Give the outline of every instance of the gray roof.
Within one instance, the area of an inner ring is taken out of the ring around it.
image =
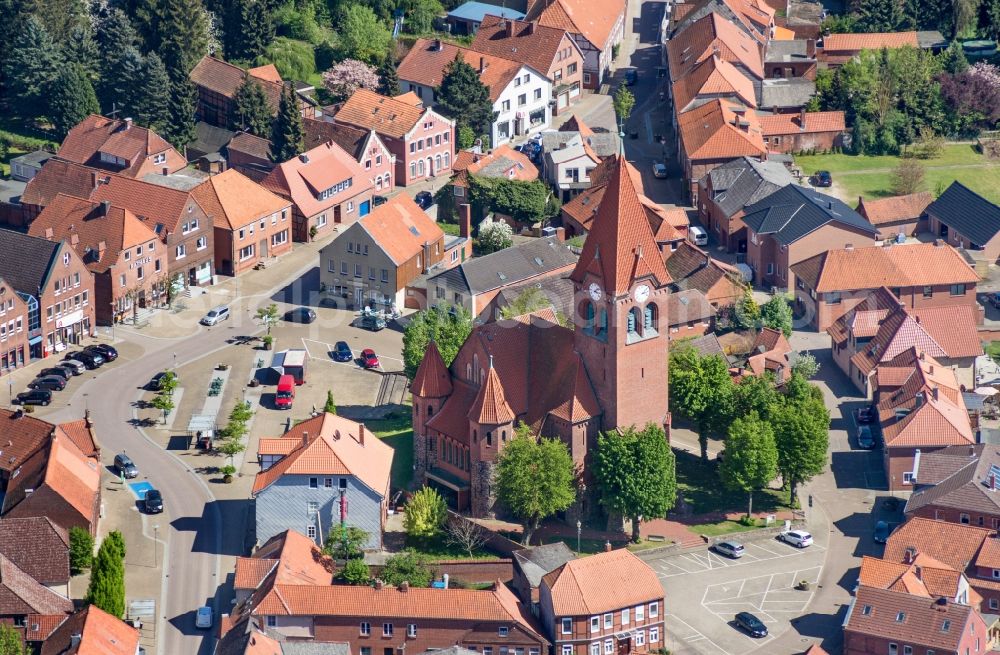
[[[580,133],[576,131],[548,131],[542,133],[542,146],[545,153],[553,156],[555,161],[562,161],[554,156],[561,149],[576,138],[580,138]],[[615,134],[608,132],[596,132],[587,138],[590,146],[599,157],[606,157],[615,155],[618,151],[617,139]]]
[[[12,159],[10,163],[18,163],[37,167],[41,167],[46,161],[54,156],[54,154],[50,152],[42,150],[38,150],[21,155]]]
[[[563,541],[550,544],[512,551],[512,555],[516,564],[521,570],[532,587],[539,587],[543,576],[577,557]]]
[[[463,290],[467,293],[478,294],[505,286],[516,284],[530,278],[574,264],[578,258],[566,245],[553,236],[536,239],[504,249],[488,255],[471,259],[456,267],[432,277],[428,281],[428,285],[443,283],[451,289]]]
[[[11,204],[20,204],[20,200],[27,183],[17,180],[0,180],[0,202]]]
[[[955,180],[939,197],[926,208],[926,213],[935,217],[950,228],[958,232],[978,245],[985,245],[1000,232],[1000,208]]]
[[[720,355],[728,364],[728,359],[725,354],[724,350],[715,333],[710,333],[699,337],[688,340],[683,340],[683,342],[693,347],[697,352],[703,356]]]
[[[796,108],[805,106],[815,93],[815,82],[802,78],[790,78],[786,79],[765,79],[760,83],[759,94],[759,105],[762,110],[769,110],[775,107],[782,108]]]
[[[488,163],[484,166],[480,168],[476,175],[482,177],[493,178],[506,177],[506,173],[513,165],[523,170],[524,166],[521,163],[510,158],[501,155],[495,157]]]
[[[765,62],[774,63],[806,61],[810,61],[815,59],[815,57],[807,57],[807,42],[803,39],[795,39],[791,40],[772,40],[768,43],[767,50],[765,57]]]
[[[668,325],[674,326],[693,321],[699,321],[715,317],[717,312],[708,300],[704,293],[696,289],[688,289],[667,295],[667,309]]]
[[[62,241],[52,241],[5,229],[0,229],[0,263],[0,277],[7,281],[16,291],[36,297],[39,290],[46,286],[50,272],[58,258],[62,245]]]
[[[806,187],[790,184],[747,207],[743,222],[757,234],[771,234],[779,244],[788,245],[828,223],[835,222],[867,232],[873,236],[877,233],[875,227],[863,217],[840,200]]]
[[[211,125],[203,121],[199,121],[196,125],[196,138],[187,148],[189,159],[193,160],[205,155],[220,152],[237,133],[232,131]]]
[[[989,478],[991,471],[1000,479],[1000,447],[980,444],[976,446],[955,446],[922,455],[917,470],[918,486],[921,478],[928,479],[921,473],[928,469],[933,485],[913,492],[905,507],[905,512],[909,513],[929,505],[946,507],[985,514],[994,514],[1000,511],[1000,500],[995,491],[989,489]]]
[[[470,650],[456,645],[441,649],[430,650],[418,655],[480,655],[477,651]]]
[[[671,26],[671,35],[674,37],[695,22],[712,13],[716,13],[735,25],[748,34],[756,38],[756,34],[747,28],[743,21],[742,17],[737,16],[727,4],[719,0],[695,0],[694,2],[684,3],[694,5],[694,9],[690,10],[682,19]]]
[[[350,655],[351,651],[350,644],[346,642],[316,642],[294,641],[281,641],[281,647],[282,655]]]
[[[763,161],[748,157],[742,157],[723,164],[709,172],[707,176],[710,180],[713,193],[712,199],[726,216],[732,216],[745,207],[756,202],[784,186],[795,182],[790,172],[783,164],[769,160]]]
[[[168,175],[163,175],[159,173],[148,173],[142,179],[146,182],[160,186],[182,191],[190,191],[201,184],[211,176],[207,173],[189,167]]]
[[[523,284],[506,288],[499,292],[497,299],[498,305],[502,307],[513,303],[520,294],[531,288],[537,288],[555,311],[567,317],[572,316],[573,312],[575,289],[573,281],[567,276],[545,278],[539,281],[530,281]]]
[[[926,49],[943,49],[947,47],[949,42],[939,31],[917,31],[918,47]]]

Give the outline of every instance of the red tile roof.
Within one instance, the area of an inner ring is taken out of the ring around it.
[[[763,79],[763,57],[760,44],[751,36],[716,12],[712,12],[694,22],[667,42],[667,59],[670,71],[670,79],[675,82],[685,76],[701,61],[716,56],[745,70],[745,74],[759,80]]]
[[[263,584],[265,593],[277,584],[319,586],[331,584],[336,568],[333,559],[324,553],[313,540],[293,530],[287,530],[272,537],[266,542],[249,558],[237,558],[234,586],[241,589],[256,589]]]
[[[473,159],[466,168],[467,173],[474,175],[484,175],[487,167],[493,168],[493,164],[503,164],[504,170],[504,177],[511,180],[530,181],[538,179],[538,170],[527,155],[514,149],[506,144],[502,144],[484,155],[473,155]]]
[[[468,419],[481,425],[499,425],[513,422],[516,417],[506,400],[502,385],[496,372],[491,363],[487,373],[485,383],[481,385],[480,389],[468,413]]]
[[[38,517],[16,518],[7,517],[0,521],[0,552],[19,568],[40,583],[48,586],[66,584],[70,579],[69,546],[68,531],[54,523],[48,517]]]
[[[56,431],[57,436],[61,433],[71,440],[84,455],[88,457],[100,457],[100,448],[96,440],[91,422],[89,416],[79,420],[58,424]]]
[[[135,125],[129,121],[90,115],[70,130],[63,142],[56,156],[67,161],[113,170],[123,175],[136,176],[144,164],[154,165],[146,159],[160,153],[166,156],[165,162],[156,164],[156,173],[166,167],[171,174],[187,166],[187,160],[161,137],[151,130]],[[124,168],[101,161],[100,152],[123,159],[129,163]]]
[[[239,88],[248,74],[258,82],[264,91],[272,108],[276,111],[280,103],[282,85],[280,75],[275,80],[276,68],[272,72],[273,67],[265,66],[245,71],[239,67],[211,56],[204,56],[190,73],[189,77],[193,83],[230,99],[234,98]]]
[[[766,156],[767,152],[756,113],[732,101],[722,100],[714,100],[681,114],[678,119],[678,129],[687,160],[724,159],[733,159],[743,156],[761,157]]]
[[[853,608],[844,626],[845,632],[869,635],[881,639],[904,642],[921,646],[949,651],[956,651],[974,611],[970,606],[951,602],[941,604],[937,600],[907,593],[861,586],[856,590]],[[949,621],[952,629],[942,630],[945,621]],[[864,607],[872,608],[868,613],[863,612]],[[900,613],[904,619],[899,620]]]
[[[247,74],[258,79],[281,84],[283,81],[281,76],[274,64],[268,64],[248,69]]]
[[[417,370],[410,387],[411,394],[423,398],[441,398],[446,397],[452,393],[453,389],[448,371],[435,341],[431,340],[427,347],[423,358]]]
[[[53,437],[50,448],[43,482],[60,496],[91,524],[96,524],[100,494],[100,473],[95,462],[82,454],[72,441]]]
[[[660,254],[643,205],[630,175],[623,156],[618,156],[619,165],[612,174],[584,245],[582,254],[571,276],[574,281],[582,282],[588,272],[596,274],[605,293],[615,297],[630,292],[633,284],[644,278],[651,278],[657,287],[665,286],[671,280]]]
[[[286,162],[277,165],[274,169],[261,183],[264,187],[292,201],[304,217],[312,217],[372,188],[372,182],[358,162],[338,145],[331,142],[316,147]],[[320,193],[346,181],[352,181],[350,186],[324,200],[319,199]]]
[[[928,382],[926,377],[918,374],[914,376],[901,388],[884,399],[880,399],[877,406],[883,440],[887,448],[894,447],[907,448],[963,445],[975,443],[975,437],[972,431],[967,410],[961,396],[953,400],[947,394],[935,391],[936,385]],[[918,367],[918,373],[922,373],[922,368]],[[942,368],[939,364],[934,371]]]
[[[876,226],[909,220],[917,220],[934,198],[930,192],[920,192],[914,194],[867,200],[861,199],[857,207],[858,212]]]
[[[138,651],[140,640],[139,631],[118,618],[105,612],[94,605],[90,605],[75,614],[64,622],[42,645],[41,655],[135,655]],[[78,643],[73,644],[78,637]]]
[[[876,50],[883,48],[896,48],[906,46],[919,47],[917,34],[914,30],[907,32],[885,33],[849,33],[831,34],[824,37],[822,47],[823,51],[827,53],[852,53],[867,49]]]
[[[675,108],[679,112],[686,111],[696,99],[703,96],[711,98],[721,97],[734,98],[749,107],[756,107],[756,98],[752,80],[731,64],[714,53],[709,57],[705,58],[679,79],[673,82],[672,88]]]
[[[435,221],[407,194],[400,193],[358,221],[361,227],[396,266],[401,266],[422,253],[426,245],[437,243],[443,238],[444,233]]]
[[[541,584],[549,589],[553,611],[556,616],[590,616],[655,601],[662,601],[664,593],[658,577],[651,567],[625,548],[568,561],[544,576]]]
[[[362,424],[328,413],[324,414],[298,424],[280,438],[298,442],[297,447],[270,468],[257,474],[253,488],[253,494],[259,493],[285,474],[309,474],[352,475],[377,494],[387,495],[389,486],[389,476],[394,450],[383,442]]]
[[[215,227],[230,231],[239,229],[271,215],[290,209],[290,201],[275,194],[233,169],[229,169],[211,177],[190,192],[212,219]]]
[[[0,466],[0,470],[5,471],[9,474],[18,468],[32,456],[40,452],[48,445],[50,436],[56,427],[52,424],[19,411],[0,409]]]
[[[904,562],[907,548],[915,548],[918,553],[925,553],[957,570],[964,571],[975,558],[983,544],[995,532],[990,529],[961,524],[915,517],[910,519],[893,531],[886,543],[883,559],[893,561]]]
[[[414,45],[397,67],[397,73],[400,80],[412,81],[427,87],[436,88],[441,84],[446,67],[459,56],[480,73],[479,77],[483,84],[488,87],[491,99],[495,102],[507,86],[519,72],[524,64],[507,59],[461,47],[449,43],[427,39],[418,39]],[[545,76],[547,71],[535,71],[537,75]]]
[[[402,139],[413,130],[416,125],[422,121],[429,110],[417,105],[361,88],[343,103],[335,116],[336,121],[371,130],[391,138]]]
[[[806,112],[804,126],[800,114],[757,114],[764,137],[773,136],[808,133],[813,134],[831,132],[843,132],[846,128],[844,111],[824,111],[822,112]]]
[[[470,49],[517,61],[523,62],[546,75],[556,59],[566,33],[563,28],[555,27],[491,15],[487,15],[479,25]],[[582,56],[571,37],[567,42]]]
[[[49,589],[43,585],[17,566],[7,557],[0,555],[0,615],[5,616],[34,614],[51,615],[67,614],[73,611],[72,601]]]
[[[257,588],[261,583],[274,569],[277,563],[275,560],[243,557],[237,557],[235,565],[234,585],[234,589],[243,590],[252,590]]]
[[[580,34],[599,50],[604,50],[607,44],[615,37],[614,28],[626,13],[626,3],[622,0],[541,0],[529,8],[527,19],[537,20],[540,25],[561,29],[572,34]]]

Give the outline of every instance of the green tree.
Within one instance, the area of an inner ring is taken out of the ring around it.
[[[124,560],[126,556],[126,545],[123,534],[117,530],[113,530],[105,538],[103,543],[106,543],[108,548],[117,553],[118,557]]]
[[[460,51],[454,60],[448,64],[444,71],[441,84],[435,91],[436,110],[446,116],[455,120],[458,128],[468,127],[477,135],[492,133],[492,126],[495,116],[488,88],[483,84],[477,71],[465,61]]]
[[[471,176],[469,196],[475,216],[484,216],[490,211],[496,211],[510,216],[520,221],[535,222],[549,215],[549,208],[547,202],[550,192],[547,186],[539,180],[527,181],[477,176]]]
[[[255,314],[255,318],[266,330],[266,334],[270,336],[272,328],[278,326],[281,320],[279,311],[277,305],[273,303],[268,306],[259,308]]]
[[[760,307],[760,315],[763,326],[781,331],[786,338],[791,336],[792,332],[793,316],[792,307],[784,296],[780,295],[776,295]]]
[[[156,409],[162,411],[164,424],[166,423],[168,415],[175,407],[172,397],[169,394],[161,392],[156,395],[151,403],[152,406]]]
[[[798,375],[807,380],[813,378],[820,371],[820,365],[814,356],[809,353],[799,353],[792,365],[792,375]]]
[[[332,390],[328,390],[326,399],[323,410],[325,413],[336,414],[337,412],[337,408],[334,399]]]
[[[512,302],[501,309],[501,317],[505,319],[510,319],[519,316],[537,311],[552,306],[551,301],[544,295],[539,287],[534,286],[530,286],[525,288]]]
[[[667,442],[662,428],[651,423],[640,431],[631,426],[622,432],[603,433],[599,435],[597,452],[594,457],[595,475],[599,483],[602,502],[610,511],[618,513],[632,520],[632,542],[640,541],[640,519],[663,518],[676,502],[676,482],[675,457]]]
[[[418,540],[429,540],[441,534],[448,517],[446,503],[437,490],[426,486],[415,492],[406,505],[405,510],[404,525],[408,536]]]
[[[234,457],[238,454],[246,449],[246,445],[242,441],[242,434],[229,433],[216,447],[218,451],[229,458],[230,465],[234,465]],[[245,424],[231,423],[226,427],[239,427],[245,430]]]
[[[85,598],[85,602],[94,605],[115,617],[123,617],[125,609],[124,558],[120,546],[114,539],[110,541],[106,538],[99,549],[91,570],[91,578]]]
[[[117,116],[132,115],[138,98],[146,87],[144,72],[145,60],[136,46],[124,46],[114,57],[109,57],[102,71],[99,86],[99,98],[107,113],[116,112]]]
[[[412,0],[409,10],[406,14],[406,19],[404,25],[410,33],[423,34],[431,32],[433,28],[432,22],[435,18],[444,14],[444,8],[438,0]]]
[[[746,289],[743,296],[734,306],[732,312],[732,321],[735,327],[742,330],[755,329],[759,327],[761,320],[761,311],[759,306],[754,298],[750,289]]]
[[[619,127],[622,131],[630,116],[635,105],[635,98],[627,86],[622,83],[617,90],[613,98],[613,105],[618,122]]]
[[[480,223],[478,230],[478,242],[480,251],[484,254],[488,254],[513,246],[513,230],[507,222],[502,220],[495,220],[488,217]]]
[[[25,649],[25,646],[19,633],[11,624],[0,624],[0,655],[29,655]]]
[[[576,499],[575,476],[572,458],[565,444],[557,439],[536,438],[528,427],[522,423],[504,447],[497,461],[495,483],[497,498],[511,514],[523,523],[523,544],[527,546],[542,520],[570,507]]]
[[[369,532],[351,525],[344,528],[338,524],[330,528],[324,544],[324,552],[336,559],[348,560],[362,558],[364,554],[364,549],[370,538]]]
[[[186,79],[188,74],[208,51],[208,38],[204,7],[201,0],[153,0],[157,3],[155,19],[152,23],[157,33],[151,42],[147,40],[147,50],[159,52],[175,85],[181,78]]]
[[[341,11],[338,30],[341,46],[342,58],[356,59],[372,65],[379,65],[385,57],[392,41],[392,35],[385,23],[378,18],[369,6],[351,3]]]
[[[380,84],[378,90],[379,93],[387,96],[396,96],[400,94],[400,89],[396,65],[391,56],[386,56],[378,69],[378,75],[380,80]]]
[[[789,488],[790,502],[794,504],[797,497],[797,489],[800,484],[823,472],[827,462],[828,434],[830,422],[830,416],[821,398],[809,397],[797,402],[793,401],[786,402],[776,413],[772,420],[777,452],[777,466],[785,485]]]
[[[751,411],[756,411],[763,420],[767,420],[781,403],[782,399],[775,387],[773,377],[767,375],[763,376],[746,376],[737,384],[733,386],[732,403],[732,417],[748,415]]]
[[[924,166],[914,158],[910,157],[906,157],[899,160],[898,164],[892,172],[890,176],[890,181],[892,192],[897,195],[907,195],[920,192],[923,188],[925,184],[925,177]]]
[[[726,446],[725,457],[719,468],[719,472],[722,482],[727,488],[748,492],[748,504],[747,519],[752,515],[753,497],[753,490],[765,488],[777,475],[778,457],[774,434],[770,425],[754,411],[746,416],[735,419],[730,425]]]
[[[273,117],[273,111],[262,86],[248,75],[237,90],[234,99],[234,110],[232,114],[230,127],[235,130],[248,132],[262,138],[269,138]]]
[[[163,62],[156,53],[152,52],[143,57],[141,72],[142,83],[138,85],[133,98],[135,119],[140,124],[148,127],[159,133],[163,131],[168,126],[170,119],[170,100],[164,95],[163,90],[170,88],[170,80]]]
[[[35,16],[28,16],[18,25],[16,33],[6,35],[13,41],[3,63],[5,94],[12,109],[21,117],[32,118],[44,113],[48,105],[48,95],[60,71],[61,64],[59,52],[45,28]]]
[[[430,341],[434,341],[446,365],[450,365],[472,330],[472,316],[464,307],[433,306],[415,314],[404,330],[403,339],[403,350],[404,370],[410,381],[414,377]]]
[[[223,16],[223,48],[227,59],[236,61],[251,62],[264,54],[274,37],[274,28],[267,3],[263,0],[230,0]]]
[[[277,116],[272,125],[271,134],[270,158],[275,162],[284,162],[294,158],[300,153],[304,151],[304,129],[296,95],[292,84],[286,84],[283,89]]]
[[[389,557],[380,574],[382,580],[388,585],[397,586],[404,582],[408,582],[411,587],[419,587],[424,588],[429,587],[433,579],[433,574],[424,557],[411,551],[407,551]]]
[[[63,61],[67,63],[78,64],[83,68],[92,84],[97,81],[99,73],[98,67],[100,55],[94,35],[94,31],[89,22],[84,22],[74,28],[66,40],[62,43],[60,48]]]
[[[965,71],[969,68],[969,63],[965,55],[962,45],[957,41],[952,41],[947,49],[941,52],[939,56],[941,66],[944,71],[953,75],[959,74]],[[996,19],[1000,22],[1000,0],[986,0],[983,6],[996,6]],[[1000,29],[1000,23],[998,23],[996,29]],[[996,36],[1000,36],[999,32]]]
[[[349,559],[341,570],[338,577],[347,584],[356,586],[367,585],[371,579],[370,569],[363,559],[357,558]]]
[[[158,389],[170,397],[176,389],[179,383],[177,376],[173,371],[168,370],[164,372],[164,376],[160,380]]]
[[[475,131],[467,125],[458,126],[456,139],[457,141],[457,145],[459,149],[466,149],[470,148],[474,145],[476,137]]]
[[[91,567],[93,560],[94,552],[94,540],[88,531],[76,526],[72,526],[69,532],[69,552],[71,573],[75,575]],[[0,655],[4,652],[0,649]]]
[[[49,116],[59,135],[64,137],[69,130],[89,115],[100,113],[100,108],[92,84],[84,69],[79,64],[69,64],[63,66],[52,85],[49,97]]]
[[[197,104],[197,89],[186,77],[181,79],[172,79],[170,87],[171,98],[168,123],[164,127],[161,135],[165,138],[176,148],[182,148],[196,139],[194,116]]]
[[[711,433],[718,430],[730,415],[733,395],[732,378],[728,370],[728,364],[720,355],[702,356],[689,344],[681,344],[670,352],[669,378],[671,411],[694,422],[698,431],[702,461],[708,461],[708,438]]]
[[[862,32],[896,32],[906,20],[901,0],[857,0],[857,29]]]

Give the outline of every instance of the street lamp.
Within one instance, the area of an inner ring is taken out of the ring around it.
[[[576,522],[577,534],[577,552],[579,553],[581,550],[581,538],[582,524],[579,518]]]
[[[157,547],[158,539],[157,541],[158,529],[159,528],[158,524],[154,524],[153,528],[154,532],[154,569],[158,564],[158,558]]]
[[[177,353],[173,351],[172,355],[173,361],[173,371],[176,373],[177,366],[176,361],[177,357]]]

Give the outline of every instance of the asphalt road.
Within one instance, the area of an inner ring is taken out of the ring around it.
[[[55,422],[79,419],[79,406],[86,404],[91,412],[106,464],[110,463],[116,453],[126,451],[152,485],[163,493],[165,514],[150,520],[160,526],[158,536],[165,545],[163,590],[157,628],[157,651],[164,654],[193,653],[209,655],[214,651],[214,640],[208,631],[194,629],[194,612],[197,606],[214,605],[216,616],[229,609],[217,606],[219,588],[227,572],[220,571],[220,555],[242,554],[244,525],[224,525],[224,513],[206,483],[181,460],[149,439],[133,421],[134,405],[143,387],[155,372],[208,357],[215,351],[229,347],[225,340],[236,334],[256,334],[263,331],[248,318],[258,306],[271,300],[270,293],[238,299],[231,305],[233,318],[213,328],[200,327],[195,335],[174,339],[160,339],[142,334],[126,333],[125,339],[139,344],[145,349],[142,358],[116,366],[113,373],[93,377],[77,388],[69,404],[74,406],[45,417]],[[284,290],[291,280],[297,280],[315,265],[311,262],[275,288]]]

